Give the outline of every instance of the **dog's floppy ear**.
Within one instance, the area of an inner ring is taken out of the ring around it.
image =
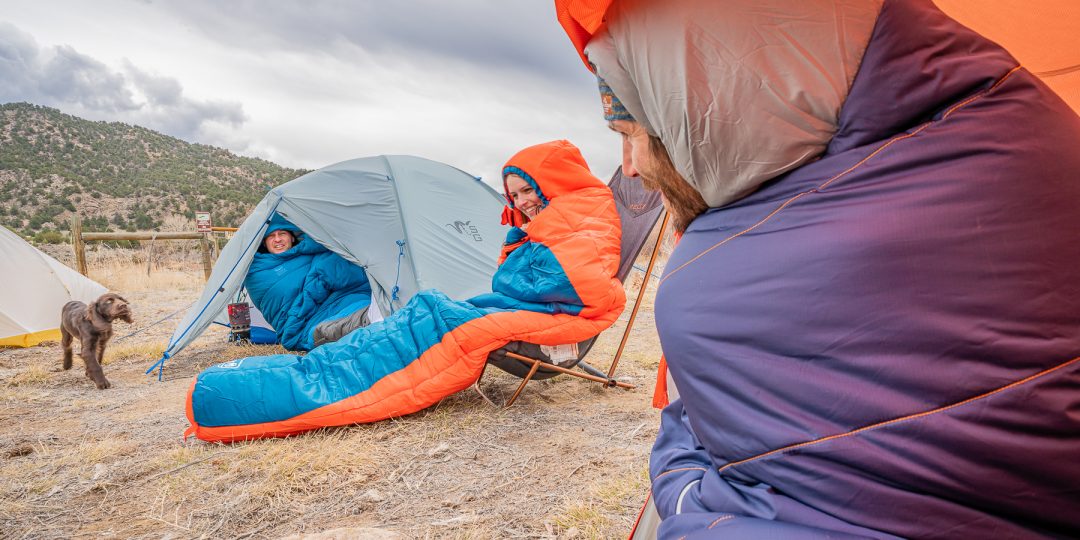
[[[111,302],[112,298],[107,294],[101,296],[88,306],[88,319],[95,323],[106,323],[110,322],[110,318],[107,306],[104,304],[107,302]]]
[[[92,323],[94,320],[94,316],[97,312],[98,307],[96,300],[88,304],[83,317],[84,319]]]

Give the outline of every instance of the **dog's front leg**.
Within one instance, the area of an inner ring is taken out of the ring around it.
[[[111,385],[104,375],[98,356],[101,350],[99,346],[99,340],[95,338],[89,338],[83,345],[81,355],[85,363],[86,373],[87,377],[94,381],[98,389],[105,389],[111,387]]]
[[[65,329],[67,328],[61,327],[62,338],[61,343],[63,351],[63,355],[62,368],[65,370],[70,370],[73,363],[73,354],[72,349],[73,335]]]
[[[97,344],[97,352],[96,357],[100,365],[104,363],[104,354],[107,342],[107,338],[103,336],[99,336]]]

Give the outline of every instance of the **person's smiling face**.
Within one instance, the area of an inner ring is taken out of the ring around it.
[[[264,241],[264,244],[268,252],[272,254],[277,254],[290,250],[294,243],[294,238],[292,234],[285,230],[277,230],[267,235]]]
[[[527,217],[531,219],[537,215],[543,208],[543,204],[538,193],[525,179],[513,174],[506,176],[506,184],[508,193],[516,208],[520,209]]]

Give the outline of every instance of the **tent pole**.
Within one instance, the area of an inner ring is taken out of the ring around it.
[[[628,339],[642,301],[644,296],[645,289],[649,282],[657,259],[668,223],[669,217],[669,213],[665,211],[660,227],[655,245],[641,285],[638,292],[635,302],[622,338],[607,375],[610,380],[613,376]]]

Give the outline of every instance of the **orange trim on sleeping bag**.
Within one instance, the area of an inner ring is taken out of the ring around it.
[[[184,436],[194,433],[199,439],[212,442],[225,442],[285,436],[323,427],[372,422],[417,412],[456,392],[466,388],[479,377],[490,351],[507,342],[519,340],[543,344],[558,344],[582,340],[597,334],[614,322],[620,313],[614,312],[594,321],[564,314],[551,315],[532,312],[517,311],[493,313],[466,323],[445,334],[440,343],[426,351],[406,367],[379,380],[367,390],[339,401],[283,421],[232,426],[212,427],[200,426],[195,422],[191,396],[195,383],[189,389],[186,413],[191,426]]]

